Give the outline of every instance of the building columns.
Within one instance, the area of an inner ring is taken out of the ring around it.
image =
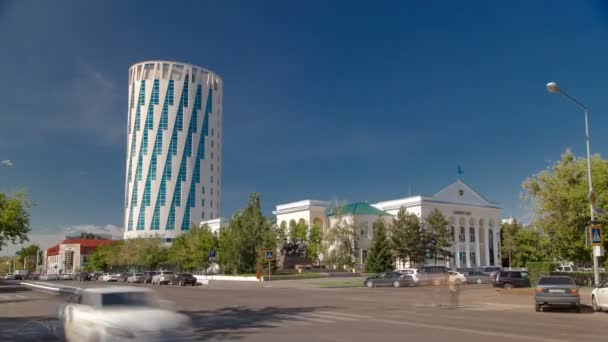
[[[490,227],[488,226],[484,228],[485,234],[484,240],[485,260],[485,265],[487,266],[491,266],[490,262],[489,243],[489,235]]]
[[[480,237],[479,233],[480,229],[479,228],[479,224],[477,223],[474,229],[475,233],[475,263],[477,267],[481,266],[480,255]]]
[[[460,228],[456,226],[453,226],[454,230],[454,257],[456,268],[460,268],[460,247],[459,234]]]
[[[466,267],[469,268],[471,267],[470,252],[470,226],[469,228],[465,222],[465,250],[466,256],[465,254]]]
[[[501,260],[499,260],[498,245],[499,242],[497,236],[500,236],[499,229],[498,227],[496,230],[493,230],[493,234],[494,234],[493,238],[494,258],[494,266],[501,266]]]

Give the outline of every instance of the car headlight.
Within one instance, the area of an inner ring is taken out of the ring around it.
[[[133,333],[127,330],[122,328],[112,327],[106,327],[105,329],[107,334],[111,336],[119,337],[124,338],[134,338],[135,336]]]

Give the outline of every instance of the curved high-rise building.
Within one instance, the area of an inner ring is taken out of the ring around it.
[[[125,238],[157,234],[169,240],[190,228],[192,224],[219,217],[221,212],[222,102],[222,80],[214,72],[189,64],[167,61],[148,61],[134,64],[129,71],[128,123],[125,194]]]

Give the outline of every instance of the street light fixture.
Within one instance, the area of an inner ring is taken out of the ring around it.
[[[571,101],[584,111],[585,119],[586,140],[587,158],[588,178],[590,206],[590,214],[591,222],[595,222],[595,215],[593,205],[593,203],[591,199],[593,191],[591,168],[590,151],[589,133],[588,122],[588,108],[583,104],[560,89],[560,87],[554,82],[549,82],[546,86],[547,90],[551,93],[555,93],[560,94],[566,98]],[[592,255],[594,271],[594,281],[595,285],[599,285],[600,280],[599,276],[599,272],[598,257],[594,251],[593,255]]]

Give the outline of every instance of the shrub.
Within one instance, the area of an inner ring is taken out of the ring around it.
[[[568,276],[573,278],[575,282],[578,286],[594,286],[594,276],[593,272],[551,272],[551,275]],[[607,274],[600,273],[600,281],[604,280]]]
[[[528,262],[526,266],[530,277],[530,282],[532,286],[535,286],[540,278],[543,276],[550,275],[555,268],[555,264],[551,262]]]

